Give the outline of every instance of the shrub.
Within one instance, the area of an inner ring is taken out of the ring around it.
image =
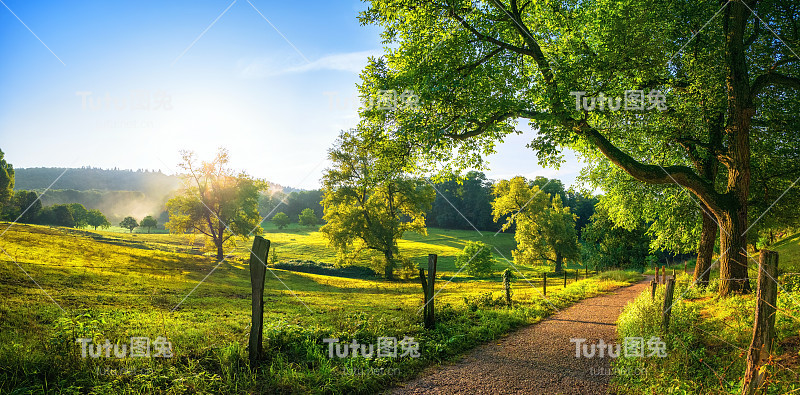
[[[469,241],[460,255],[456,259],[456,267],[462,267],[466,266],[467,273],[476,277],[487,277],[493,275],[493,271],[492,267],[493,263],[491,248],[483,242]]]

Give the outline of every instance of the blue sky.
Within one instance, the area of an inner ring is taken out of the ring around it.
[[[0,148],[15,167],[77,167],[81,166],[160,169],[168,174],[176,172],[180,149],[190,149],[207,158],[220,146],[230,149],[233,167],[286,186],[316,188],[326,164],[325,155],[340,130],[356,126],[357,115],[354,101],[359,72],[368,56],[382,53],[378,27],[360,26],[355,16],[367,5],[351,0],[290,2],[269,2],[261,0],[211,1],[83,1],[79,2],[3,0],[0,6],[0,53],[4,60],[0,68]],[[571,154],[560,170],[539,168],[535,154],[524,146],[534,135],[528,128],[522,136],[510,136],[490,159],[490,178],[504,178],[516,175],[557,177],[570,185],[580,166]]]

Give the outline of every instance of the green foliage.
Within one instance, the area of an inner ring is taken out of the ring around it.
[[[101,210],[94,209],[88,210],[87,217],[87,223],[89,226],[93,226],[95,230],[99,227],[106,228],[110,227],[110,223],[104,215],[104,214],[99,211]]]
[[[6,162],[3,151],[0,149],[0,209],[12,199],[15,182],[15,173],[13,165]]]
[[[427,215],[427,226],[451,229],[467,229],[472,230],[474,225],[477,229],[494,231],[499,230],[499,225],[493,221],[491,203],[492,199],[491,190],[491,183],[482,172],[471,171],[461,177],[456,177],[435,182],[437,193],[431,209]]]
[[[323,197],[324,225],[319,229],[339,253],[341,262],[365,249],[373,250],[384,255],[384,273],[387,278],[393,278],[395,267],[399,260],[397,242],[408,230],[425,234],[425,212],[429,210],[435,195],[434,189],[421,180],[408,177],[398,166],[391,150],[380,151],[363,136],[358,136],[355,131],[341,133],[335,147],[328,152],[332,164],[323,177],[324,193]]]
[[[621,343],[625,337],[661,337],[667,344],[667,358],[617,358],[613,363],[614,368],[642,373],[614,376],[613,383],[617,392],[626,394],[661,393],[667,387],[674,393],[741,393],[741,382],[745,368],[743,351],[748,348],[752,337],[755,301],[753,295],[724,298],[715,298],[716,289],[712,287],[687,289],[688,277],[684,277],[685,281],[678,282],[674,291],[675,303],[671,311],[670,330],[665,336],[662,329],[661,313],[665,287],[660,286],[657,290],[655,299],[651,299],[649,288],[626,306],[619,318],[617,330]],[[794,344],[790,340],[800,334],[800,324],[796,317],[799,306],[789,294],[779,292],[777,309],[774,354],[796,354],[796,348],[785,349],[781,346]],[[796,373],[789,371],[781,362],[768,367],[770,373],[767,377],[768,394],[783,394],[797,389]]]
[[[318,218],[312,209],[306,207],[301,213],[298,217],[298,223],[303,226],[314,226],[318,223]]]
[[[788,273],[781,276],[781,284],[784,288],[786,292],[800,293],[800,273]]]
[[[139,224],[136,219],[130,216],[126,217],[121,221],[119,225],[124,228],[129,229],[129,231],[131,234],[133,229],[139,226]]]
[[[275,214],[271,220],[278,228],[279,229],[284,229],[290,223],[290,219],[288,215],[282,212],[278,212],[280,213]]]
[[[466,267],[466,272],[472,276],[479,277],[488,277],[494,275],[493,266],[493,261],[491,247],[483,242],[469,241],[466,245],[461,253],[456,257],[456,265],[459,267]]]
[[[497,197],[493,203],[493,212],[496,220],[500,220],[504,215],[512,214],[503,226],[503,230],[511,228],[512,223],[516,225],[515,239],[517,243],[517,249],[513,253],[516,262],[524,264],[533,264],[537,262],[552,262],[556,271],[561,271],[564,260],[576,260],[580,258],[575,223],[575,216],[568,207],[563,207],[559,193],[553,196],[540,190],[538,186],[522,177],[516,177],[510,180],[502,180],[495,185],[493,193]]]
[[[183,151],[181,168],[188,173],[184,176],[186,182],[178,195],[167,202],[169,221],[165,226],[171,233],[187,233],[205,235],[216,250],[216,258],[221,261],[224,257],[224,246],[234,236],[248,237],[252,234],[259,234],[263,231],[259,225],[261,218],[258,211],[259,190],[260,184],[244,173],[236,174],[228,167],[229,159],[228,152],[220,148],[212,161],[197,163],[194,152]]]
[[[144,227],[148,229],[148,233],[150,233],[150,229],[153,228],[157,227],[158,222],[157,221],[153,216],[149,215],[142,219],[142,220],[140,224],[141,227]]]
[[[71,213],[75,223],[74,227],[80,228],[85,228],[88,224],[89,214],[87,209],[83,205],[79,203],[72,203],[67,205]]]
[[[646,229],[643,223],[632,230],[626,229],[616,225],[608,216],[606,206],[598,205],[596,213],[592,216],[590,224],[583,231],[584,242],[582,247],[583,261],[591,268],[599,269],[616,268],[642,268],[648,263],[650,239],[645,235]]]
[[[2,208],[2,217],[7,220],[11,221],[15,221],[23,223],[35,223],[42,210],[43,205],[36,192],[23,190],[15,192],[9,204]]]

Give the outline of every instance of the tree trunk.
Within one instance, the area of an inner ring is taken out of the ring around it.
[[[215,240],[215,245],[217,250],[217,254],[216,258],[218,262],[224,259],[223,243],[221,239],[217,240]]]
[[[555,266],[555,272],[561,272],[562,270],[563,257],[562,254],[558,253],[556,253]]]
[[[702,231],[698,248],[697,258],[694,273],[694,282],[700,286],[704,286],[708,284],[710,276],[710,268],[712,264],[715,243],[717,238],[718,226],[715,218],[711,216],[708,207],[704,204],[700,202],[702,209]]]
[[[724,297],[734,293],[750,293],[750,288],[747,270],[747,257],[744,249],[747,245],[745,231],[747,223],[746,209],[739,209],[731,213],[727,212],[723,213],[719,219],[720,227],[720,250],[721,254],[720,265],[720,282],[719,295]]]
[[[388,251],[384,251],[385,259],[385,278],[389,280],[393,280],[394,278],[393,274],[394,264],[393,252],[390,250],[386,250]]]

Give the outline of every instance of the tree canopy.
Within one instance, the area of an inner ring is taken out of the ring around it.
[[[323,176],[323,207],[325,224],[320,229],[333,247],[337,249],[341,260],[364,249],[376,251],[384,255],[383,267],[386,278],[393,278],[395,268],[400,257],[397,242],[406,231],[415,231],[426,235],[425,214],[430,209],[435,193],[434,189],[423,181],[410,177],[402,171],[402,167],[392,163],[386,158],[398,158],[385,152],[383,156],[374,153],[372,144],[351,131],[344,131],[340,135],[334,147],[328,152],[332,165]]]
[[[529,146],[536,150],[541,164],[559,166],[565,147],[598,153],[638,181],[653,184],[677,184],[689,190],[721,226],[720,295],[748,291],[746,246],[751,173],[752,139],[763,132],[754,127],[769,96],[785,105],[796,105],[798,61],[776,35],[791,43],[799,38],[795,13],[788,0],[771,2],[741,1],[723,3],[672,2],[644,3],[639,0],[553,3],[505,1],[473,2],[465,0],[409,3],[399,0],[373,0],[361,16],[362,23],[381,25],[387,50],[385,57],[372,59],[362,75],[361,96],[372,97],[388,90],[415,92],[419,105],[364,110],[361,117],[375,124],[391,125],[383,132],[387,140],[400,140],[417,150],[420,167],[447,169],[484,165],[483,160],[507,134],[516,132],[517,121],[527,121],[538,133]],[[773,135],[766,138],[775,143],[782,141]]]
[[[516,225],[515,239],[518,247],[512,252],[516,262],[523,264],[552,263],[557,273],[561,271],[565,260],[578,260],[580,252],[575,226],[575,215],[571,213],[569,207],[563,207],[560,194],[551,195],[541,190],[539,186],[530,184],[524,177],[516,177],[510,180],[503,180],[495,184],[494,191],[496,198],[493,204],[495,218],[499,220],[505,215],[511,214],[503,226],[504,230],[509,228],[512,224]]]

